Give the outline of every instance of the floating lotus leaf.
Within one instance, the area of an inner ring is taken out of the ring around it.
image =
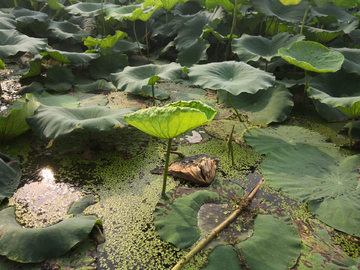
[[[49,55],[49,56],[62,63],[72,63],[70,62],[77,63],[86,63],[98,57],[98,53],[88,53],[70,52],[55,50],[47,49],[45,50],[47,51],[39,53],[43,56]]]
[[[74,79],[75,78],[70,69],[60,66],[54,66],[48,70],[46,76],[45,86],[47,89],[51,89],[56,91],[59,92],[63,92],[68,90],[72,87],[72,83]]]
[[[44,105],[51,106],[66,107],[70,107],[74,108],[78,107],[80,103],[78,99],[72,96],[68,95],[52,95],[48,93],[45,91],[39,94],[35,93],[34,92],[34,96],[38,102]],[[12,103],[10,107],[12,108],[21,109],[22,104],[27,101],[26,100],[25,96],[23,96]]]
[[[265,270],[289,269],[296,264],[302,245],[298,230],[291,218],[286,215],[281,216],[269,215],[259,215],[255,218],[254,225],[254,235],[236,246],[241,247],[241,252],[245,259],[246,263],[250,269]]]
[[[12,29],[6,29],[4,30],[0,30],[0,59],[8,58],[6,57],[17,54],[19,52],[25,52],[29,51],[34,54],[36,54],[46,47],[47,43],[46,39],[28,37],[28,36],[21,34],[17,31]]]
[[[12,109],[8,115],[4,117],[0,117],[0,142],[6,141],[16,137],[22,134],[31,128],[29,126],[26,122],[26,117],[29,117],[33,115],[35,110],[40,104],[36,100],[33,94],[26,94],[26,100],[29,100],[21,105],[21,109]]]
[[[219,269],[226,270],[242,270],[242,268],[239,262],[239,258],[238,255],[233,246],[229,245],[225,245],[227,246],[219,246],[217,247],[210,253],[209,258],[209,264],[205,267],[200,269],[205,270]]]
[[[164,139],[172,139],[187,131],[191,130],[199,126],[207,124],[214,118],[216,111],[210,107],[198,101],[193,101],[185,102],[179,101],[179,102],[166,105],[162,107],[154,107],[143,110],[127,115],[124,117],[127,122],[133,126],[152,136]]]
[[[270,152],[274,151],[277,149],[291,146],[297,148],[305,144],[323,148],[334,148],[330,144],[325,142],[326,138],[318,133],[309,130],[304,128],[299,127],[283,126],[276,126],[278,127],[264,128],[254,128],[250,129],[245,133],[244,137],[248,144],[258,153],[262,155],[266,155]]]
[[[173,63],[165,65],[156,65],[150,64],[137,67],[126,67],[122,72],[116,73],[110,75],[110,79],[117,88],[131,93],[138,92],[144,86],[149,85],[153,85],[161,78],[165,80],[175,80],[180,79],[183,73],[183,68],[179,64]]]
[[[22,173],[18,162],[14,159],[1,153],[0,154],[0,204],[6,198],[10,198],[13,194],[19,185]]]
[[[339,22],[347,22],[347,23],[358,19],[354,16],[350,15],[344,8],[339,8],[338,6],[331,2],[330,2],[325,5],[326,6],[318,7],[312,7],[311,10],[311,15],[315,17],[325,17],[332,16],[336,17]]]
[[[331,72],[335,72],[341,69],[341,66],[344,61],[344,57],[341,53],[330,50],[324,46],[319,43],[310,41],[299,41],[291,45],[289,49],[284,48],[280,48],[278,52],[281,57],[290,63],[307,71],[319,72],[320,73]]]
[[[332,48],[332,50],[337,51],[343,54],[345,58],[345,59],[342,66],[347,72],[352,73],[358,73],[356,74],[360,75],[360,51],[359,49],[343,48]]]
[[[93,228],[95,224],[101,225],[101,221],[94,216],[81,216],[73,217],[51,226],[44,228],[22,228],[16,221],[13,206],[0,211],[0,230],[1,234],[0,245],[0,254],[12,260],[24,263],[40,262],[48,259],[57,257],[67,252],[75,245],[86,238]]]
[[[128,125],[124,119],[124,115],[136,111],[137,108],[113,110],[106,107],[99,106],[89,107],[70,108],[46,106],[47,105],[41,105],[35,112],[34,116],[27,118],[27,123],[31,126],[32,130],[42,138],[53,138],[70,133],[76,128],[82,128],[89,131],[96,131],[109,130],[115,127]]]
[[[113,9],[118,7],[118,5],[111,4],[106,2],[102,3],[84,3],[80,2],[80,3],[73,4],[69,6],[67,6],[65,10],[70,14],[75,15],[80,15],[86,17],[93,17],[97,16],[101,14],[101,5],[103,5],[103,11],[110,9]]]
[[[252,67],[242,62],[227,61],[227,62],[205,64],[203,65],[197,65],[189,69],[189,80],[191,84],[200,86],[203,88],[207,88],[215,90],[225,90],[236,96],[243,92],[254,94],[261,89],[266,89],[273,85],[275,81],[274,77],[270,74]]]
[[[268,16],[274,16],[278,18],[283,21],[290,22],[298,22],[302,21],[307,7],[307,5],[306,1],[302,1],[296,5],[286,6],[284,4],[277,0],[253,0],[252,2],[254,6],[255,7],[259,9]]]
[[[286,32],[281,32],[270,39],[260,36],[252,36],[244,34],[239,38],[233,39],[232,44],[233,52],[236,53],[240,61],[247,62],[251,60],[256,61],[263,58],[269,61],[274,57],[279,55],[278,51],[281,47],[288,48],[295,42],[302,40],[305,38],[303,35],[296,35],[294,36]]]
[[[237,110],[241,113],[247,114],[249,116],[249,120],[255,122],[262,122],[266,124],[273,122],[281,122],[285,120],[288,114],[290,114],[294,104],[292,94],[288,91],[286,87],[278,83],[275,87],[268,88],[267,90],[261,90],[253,94],[245,93],[241,93],[237,96],[230,95],[230,98]],[[227,96],[226,91],[217,91],[218,102],[225,104],[224,105],[229,108],[233,108],[232,107],[228,100]]]

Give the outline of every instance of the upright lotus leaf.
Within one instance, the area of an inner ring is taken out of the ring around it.
[[[6,198],[10,198],[13,194],[19,185],[22,173],[19,164],[15,159],[5,155],[2,153],[0,153],[0,204]]]
[[[105,18],[108,20],[111,18],[115,19],[121,22],[122,21],[125,19],[127,20],[134,21],[139,17],[142,12],[141,7],[142,9],[142,4],[135,4],[137,5],[132,5],[122,6],[115,9],[112,9],[106,10],[107,17]]]
[[[35,38],[29,37],[20,33],[16,30],[12,29],[6,29],[4,30],[0,30],[0,59],[8,58],[6,57],[17,54],[19,52],[25,52],[29,51],[34,54],[38,53],[46,47],[47,43],[47,39]]]
[[[344,55],[345,59],[342,66],[347,72],[352,73],[356,73],[356,74],[360,75],[360,51],[359,49],[343,48],[332,48],[332,50],[342,53]]]
[[[249,115],[249,120],[253,122],[262,122],[266,124],[274,122],[281,122],[285,120],[287,116],[292,110],[294,104],[292,95],[285,86],[278,84],[276,86],[268,88],[267,90],[261,90],[253,94],[245,93],[241,93],[236,96],[230,95],[230,99],[238,111],[245,114]],[[229,102],[226,91],[220,91],[217,91],[217,95],[218,101],[226,106],[226,107],[231,108],[232,106]]]
[[[124,119],[124,115],[135,111],[139,108],[123,109],[113,110],[103,106],[83,107],[73,108],[57,107],[41,105],[35,112],[34,116],[27,118],[27,122],[34,132],[38,134],[42,138],[55,138],[59,136],[65,135],[77,128],[81,128],[92,132],[109,130],[115,127],[119,127],[127,126],[127,123]]]
[[[250,269],[267,270],[290,269],[295,265],[300,254],[302,244],[301,241],[298,230],[291,218],[286,215],[281,217],[270,215],[259,215],[255,218],[254,231],[253,236],[244,241],[236,245],[241,248],[241,252],[246,262]]]
[[[344,57],[341,53],[333,51],[327,48],[321,44],[316,42],[308,41],[299,41],[292,44],[289,49],[285,48],[281,48],[277,51],[281,57],[290,63],[307,71],[311,71],[321,73],[331,72],[335,72],[341,69],[341,66],[344,61]]]
[[[75,39],[77,41],[81,41],[83,38],[88,36],[88,34],[81,30],[78,26],[67,21],[60,22],[52,20],[51,20],[48,27],[48,30],[50,37],[57,39],[65,40],[71,38]]]
[[[220,196],[216,193],[202,190],[175,200],[175,202],[165,207],[156,207],[154,213],[154,222],[155,228],[159,236],[166,241],[172,243],[177,247],[183,249],[189,248],[192,245],[199,239],[200,235],[198,227],[198,212],[200,208],[206,201],[215,200]]]
[[[212,10],[212,9],[216,8],[216,6],[220,5],[228,12],[230,12],[234,10],[234,5],[231,1],[227,0],[206,0],[206,7],[208,10]]]
[[[233,52],[236,53],[240,61],[247,62],[251,60],[256,61],[263,58],[269,61],[274,57],[279,55],[278,51],[281,47],[288,48],[295,42],[302,40],[305,38],[303,35],[296,35],[294,36],[286,32],[281,32],[270,39],[260,36],[251,36],[244,33],[239,39],[233,39],[232,44]]]
[[[123,40],[126,36],[127,38],[127,33],[120,31],[116,31],[114,36],[108,35],[106,38],[102,39],[95,39],[90,36],[86,38],[83,39],[84,43],[84,45],[88,47],[88,49],[95,48],[93,47],[99,46],[100,48],[104,48],[108,47],[112,48],[116,43],[119,40]]]
[[[175,60],[183,66],[190,67],[202,60],[207,60],[208,58],[206,51],[210,46],[210,45],[207,40],[202,39],[198,38],[195,43],[194,43],[188,47],[183,48],[178,54],[178,58]]]
[[[14,15],[10,14],[4,13],[0,11],[0,29],[16,29],[16,23]]]
[[[45,88],[54,90],[58,92],[63,92],[68,90],[71,88],[73,80],[75,78],[70,69],[60,66],[53,66],[47,71],[45,84]]]
[[[171,10],[176,4],[184,3],[188,1],[189,0],[161,0],[161,1],[163,4],[163,8],[167,11]]]
[[[107,91],[115,91],[116,89],[116,88],[112,83],[107,81],[103,79],[101,79],[94,82],[87,84],[76,84],[74,87],[75,90],[83,93],[86,92],[98,90]]]
[[[207,88],[215,90],[225,90],[236,96],[243,92],[254,94],[261,89],[266,89],[273,85],[275,81],[274,76],[270,75],[270,74],[252,67],[242,62],[226,61],[227,62],[205,64],[203,65],[197,65],[190,68],[188,74],[190,83],[194,85],[198,85],[203,88]]]
[[[3,69],[5,68],[5,64],[0,58],[0,68]]]
[[[118,7],[118,5],[113,5],[115,4],[105,2],[103,3],[90,3],[78,2],[80,3],[73,4],[65,8],[66,12],[67,12],[72,15],[80,15],[86,17],[92,17],[90,18],[97,16],[101,14],[101,7],[103,4],[103,11],[105,11],[109,9],[114,9]]]
[[[21,77],[21,79],[24,79],[30,77],[37,76],[41,74],[41,60],[36,60],[27,62],[24,63],[24,67],[21,71],[23,72],[23,75]]]
[[[140,20],[145,22],[149,20],[153,13],[157,10],[162,7],[163,3],[159,0],[145,0],[145,1],[143,4],[142,11],[138,18]]]
[[[265,13],[268,16],[273,16],[278,18],[283,21],[290,22],[294,23],[302,21],[306,10],[307,9],[307,5],[306,1],[302,1],[296,5],[286,6],[278,0],[253,0],[252,2],[254,7],[261,10],[261,12]]]
[[[101,221],[94,216],[78,216],[64,220],[54,225],[44,228],[22,228],[16,221],[13,206],[0,211],[0,232],[2,236],[0,240],[0,255],[5,256],[11,260],[24,263],[34,263],[57,257],[65,253],[78,243],[84,240],[92,230],[95,224],[101,225]]]
[[[15,7],[11,12],[15,17],[16,21],[20,22],[25,25],[30,24],[36,21],[45,23],[48,19],[48,15],[44,13],[39,11],[35,11],[20,7]]]
[[[8,115],[4,117],[0,117],[0,142],[6,141],[16,137],[22,134],[31,128],[29,126],[26,122],[26,117],[29,117],[33,115],[35,110],[40,104],[36,100],[33,94],[26,94],[26,98],[28,101],[21,105],[21,109],[12,109]]]
[[[311,11],[311,15],[318,18],[332,16],[336,17],[339,22],[346,22],[348,23],[357,19],[356,17],[349,14],[344,8],[340,8],[330,1],[327,5],[320,7],[312,7]]]
[[[47,56],[48,55],[54,59],[62,63],[80,63],[78,64],[86,63],[98,57],[98,53],[89,53],[71,52],[56,50],[51,49],[47,49],[45,50],[47,51],[39,53],[43,56]]]
[[[300,3],[302,1],[300,0],[280,0],[280,2],[284,5],[288,6],[292,5],[296,5]]]

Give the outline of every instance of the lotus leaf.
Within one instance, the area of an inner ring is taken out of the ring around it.
[[[236,246],[241,247],[241,251],[250,269],[267,270],[289,269],[295,265],[300,254],[301,246],[301,239],[297,228],[291,219],[287,215],[283,216],[267,215],[259,215],[255,218],[254,231],[254,235]]]
[[[220,5],[228,12],[230,12],[234,10],[234,5],[231,1],[227,0],[206,0],[206,7],[208,10],[212,10],[213,9],[217,6]]]
[[[352,73],[358,73],[356,74],[360,75],[360,51],[359,49],[343,48],[332,48],[332,50],[337,51],[343,54],[345,58],[345,59],[342,66],[347,72]]]
[[[208,266],[200,269],[205,270],[220,269],[227,270],[242,270],[242,268],[240,264],[239,265],[239,260],[238,255],[233,246],[229,245],[225,245],[227,246],[219,246],[217,247],[210,253],[209,258],[209,262]]]
[[[49,55],[49,56],[62,63],[72,63],[70,62],[77,63],[86,63],[93,59],[97,59],[98,55],[97,53],[87,53],[71,52],[55,50],[47,49],[45,50],[47,51],[39,53],[43,56]]]
[[[38,102],[44,105],[50,106],[67,107],[71,107],[75,108],[79,106],[80,103],[78,99],[72,96],[68,95],[52,95],[45,91],[41,92],[43,93],[34,93],[34,96]],[[26,98],[23,96],[12,103],[10,107],[12,108],[21,109],[22,103],[26,102]]]
[[[189,81],[194,85],[198,85],[203,88],[207,88],[215,90],[225,90],[236,96],[243,92],[254,94],[261,89],[266,89],[273,85],[275,80],[273,76],[265,72],[252,67],[242,62],[226,61],[227,62],[205,64],[203,65],[197,65],[189,69]]]
[[[42,12],[29,10],[29,9],[19,7],[15,7],[11,12],[15,17],[16,21],[23,23],[25,25],[30,24],[36,21],[43,22],[43,23],[47,22],[48,18],[48,15]]]
[[[103,79],[101,79],[92,83],[86,84],[76,84],[74,87],[75,90],[81,92],[87,92],[96,90],[111,91],[115,91],[116,89],[116,87],[111,83],[110,83]]]
[[[281,122],[285,120],[287,116],[291,111],[294,104],[292,95],[285,86],[278,84],[274,87],[269,88],[266,90],[261,90],[254,94],[242,93],[237,96],[230,95],[230,98],[236,108],[243,113],[248,115],[250,121],[257,122],[262,122],[266,124],[273,122]],[[228,102],[226,91],[217,91],[218,102],[225,104],[226,107],[230,108],[233,106]]]
[[[75,202],[70,206],[68,211],[67,214],[70,215],[78,215],[82,213],[87,207],[95,203],[96,201],[95,196],[93,195],[86,195],[79,200]]]
[[[36,93],[40,94],[44,91],[44,87],[41,83],[34,81],[29,85],[21,87],[17,92],[18,95],[23,95],[27,93]]]
[[[117,52],[121,52],[125,54],[130,57],[132,55],[137,52],[139,52],[139,47],[138,47],[136,42],[131,42],[124,40],[121,40],[117,41],[113,48],[113,50]],[[145,47],[143,44],[139,44],[142,49],[145,49]]]
[[[25,35],[21,34],[17,31],[12,29],[6,29],[4,30],[0,30],[0,59],[6,58],[9,56],[17,54],[19,52],[25,52],[29,51],[36,55],[38,53],[47,46],[47,39],[33,38],[29,37]]]
[[[33,94],[26,94],[25,98],[29,101],[22,104],[21,109],[12,109],[9,114],[5,117],[0,117],[0,141],[2,142],[17,137],[25,132],[30,129],[29,125],[26,122],[25,118],[33,115],[35,110],[40,104],[36,100]]]
[[[287,6],[292,5],[296,5],[300,3],[302,1],[300,0],[280,0],[281,3]]]
[[[0,204],[6,198],[10,198],[19,185],[22,173],[18,162],[14,159],[1,153],[0,154]]]
[[[63,92],[68,90],[72,87],[72,83],[74,79],[75,78],[70,69],[69,69],[65,67],[58,66],[54,66],[48,70],[46,76],[45,86],[47,89],[51,89],[56,91],[59,92]]]
[[[188,1],[189,0],[161,0],[161,1],[163,4],[163,8],[167,11],[168,11],[173,8],[176,4],[184,3]]]
[[[81,41],[83,38],[88,36],[88,34],[83,32],[78,26],[67,21],[59,22],[52,20],[51,20],[48,27],[48,30],[50,37],[59,39],[64,40],[71,38],[75,39],[77,41]]]
[[[146,133],[152,136],[164,139],[172,139],[187,131],[191,130],[199,126],[207,124],[214,118],[216,111],[210,107],[198,101],[192,101],[186,102],[178,101],[180,102],[169,104],[159,108],[154,107],[139,111],[125,116],[125,120],[130,124],[136,127]]]
[[[35,133],[36,133],[42,138],[55,138],[59,136],[65,135],[71,132],[76,128],[82,128],[86,130],[94,132],[95,131],[109,130],[115,127],[128,125],[124,119],[124,115],[135,111],[139,108],[112,110],[106,107],[99,106],[89,107],[70,108],[46,106],[47,105],[41,105],[35,112],[34,116],[27,118],[27,122]]]
[[[24,263],[39,262],[62,255],[71,249],[75,245],[81,241],[83,241],[93,228],[95,224],[101,225],[101,221],[94,216],[79,216],[68,219],[54,225],[44,228],[22,228],[16,221],[13,206],[0,211],[0,231],[2,236],[0,240],[0,254],[12,260]]]
[[[354,120],[353,125],[351,132],[351,135],[354,140],[360,140],[360,121],[355,121]],[[343,136],[348,136],[348,132],[351,125],[351,121],[344,126],[344,128],[338,133]]]
[[[88,47],[88,49],[95,48],[93,47],[99,46],[100,48],[113,47],[116,43],[119,40],[123,40],[126,36],[127,38],[127,33],[120,31],[116,31],[115,35],[114,36],[108,35],[106,38],[102,39],[95,39],[90,36],[85,39],[86,38],[83,39],[84,43],[84,45]]]
[[[5,64],[0,58],[0,68],[3,69],[5,68]]]
[[[273,36],[271,40],[261,36],[251,36],[244,33],[239,39],[233,39],[232,44],[233,50],[237,55],[240,61],[247,62],[251,60],[256,61],[261,57],[269,61],[276,56],[279,56],[278,51],[281,47],[288,48],[295,42],[302,40],[305,38],[303,35],[297,35],[293,36],[286,32],[282,32],[274,36]]]
[[[310,41],[299,41],[292,44],[289,49],[284,48],[280,48],[278,52],[281,57],[290,63],[307,71],[312,71],[321,73],[330,72],[335,72],[341,69],[341,66],[344,61],[344,57],[341,53],[330,50],[324,46],[319,43]]]
[[[70,14],[75,15],[79,15],[87,17],[93,17],[97,16],[101,14],[101,5],[103,5],[103,10],[113,9],[118,7],[118,5],[111,4],[106,2],[102,3],[86,3],[80,2],[66,7],[66,11]]]
[[[16,24],[15,17],[11,14],[4,13],[0,11],[0,29],[16,29]]]
[[[198,38],[195,43],[194,43],[188,47],[183,48],[179,53],[177,59],[175,60],[183,66],[190,67],[195,64],[202,60],[207,60],[207,56],[206,52],[210,45],[207,41],[202,39]]]
[[[24,65],[24,69],[26,69],[21,71],[24,71],[23,76],[22,74],[21,79],[24,79],[30,77],[36,76],[41,74],[41,61],[39,60],[33,60],[35,61],[30,61],[25,63]]]
[[[327,5],[320,7],[312,7],[311,12],[312,16],[319,17],[325,17],[332,16],[336,17],[338,21],[343,22],[350,22],[358,19],[356,17],[349,14],[345,9],[341,8],[340,8],[330,1]]]
[[[118,7],[117,9],[112,9],[106,10],[107,15],[106,19],[108,20],[111,18],[113,18],[119,21],[123,21],[124,19],[132,21],[135,21],[139,17],[142,12],[142,4],[138,4],[136,5],[131,5]]]

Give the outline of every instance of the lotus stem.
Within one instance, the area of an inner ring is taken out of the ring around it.
[[[273,16],[271,19],[271,21],[269,25],[266,29],[265,32],[265,36],[269,35],[268,34],[268,32],[273,22],[274,18]]]
[[[149,51],[148,39],[148,35],[147,20],[145,23],[145,28],[146,32],[145,30],[146,34],[145,37],[147,49],[147,57],[149,62],[150,62]]]
[[[265,62],[266,60],[265,65],[265,70],[263,71],[267,72],[268,65],[268,61],[266,59]]]
[[[101,13],[102,17],[103,31],[103,37],[107,36],[106,35],[105,22],[105,17],[103,11],[103,0],[101,0]]]
[[[252,191],[246,198],[244,203],[238,206],[234,212],[223,222],[209,234],[201,241],[186,255],[171,269],[173,270],[178,270],[182,268],[187,262],[199,252],[209,243],[215,238],[226,228],[241,214],[242,209],[248,206],[263,182],[264,178],[262,178],[257,185]]]
[[[172,139],[169,139],[168,141],[168,145],[167,150],[165,164],[164,170],[163,183],[162,191],[161,196],[164,197],[166,189],[166,184],[168,169],[170,153],[171,149],[171,145]]]
[[[310,1],[309,1],[305,12],[304,15],[301,28],[300,30],[300,34],[302,34],[303,33],[303,29],[304,25],[308,10],[309,10],[310,5]]]
[[[305,100],[308,86],[308,74],[306,69],[305,72],[305,85],[303,99],[303,104],[305,104]]]
[[[135,21],[133,21],[133,30],[134,34],[138,47],[143,63],[144,64],[145,64],[143,56],[141,50],[139,42],[137,36],[135,28]]]
[[[231,93],[227,92],[227,97],[229,102],[235,111],[240,122],[242,122],[239,114],[238,111],[232,102],[230,98],[230,94]]]
[[[18,7],[17,0],[14,0],[14,6],[17,7]]]
[[[233,125],[231,132],[229,136],[228,143],[228,157],[229,159],[231,153],[232,166],[234,166],[235,165],[233,151],[232,143],[233,139],[233,134],[235,125]]]
[[[227,47],[225,55],[225,61],[227,60],[230,52],[231,43],[232,41],[232,37],[234,30],[236,27],[236,20],[237,16],[236,18],[237,10],[237,0],[235,0],[233,16],[232,26],[231,29],[230,36]]]
[[[155,106],[155,95],[154,86],[152,83],[151,87],[152,85],[152,105]]]
[[[352,137],[351,132],[352,130],[355,117],[353,117],[349,128],[348,135],[350,140],[350,144],[349,147],[351,151],[352,149]]]
[[[218,40],[215,53],[215,62],[217,62],[217,55],[219,54],[217,54],[220,41]]]
[[[166,36],[168,25],[168,11],[166,11],[166,23],[165,27],[164,34],[161,44],[160,48],[161,47],[163,46],[163,44],[164,40]]]

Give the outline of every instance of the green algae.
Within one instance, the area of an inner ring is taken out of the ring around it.
[[[336,245],[340,246],[345,253],[349,256],[356,260],[357,260],[358,257],[360,252],[360,243],[358,238],[344,234],[345,233],[339,232],[334,230],[333,234],[332,235],[332,239]]]

